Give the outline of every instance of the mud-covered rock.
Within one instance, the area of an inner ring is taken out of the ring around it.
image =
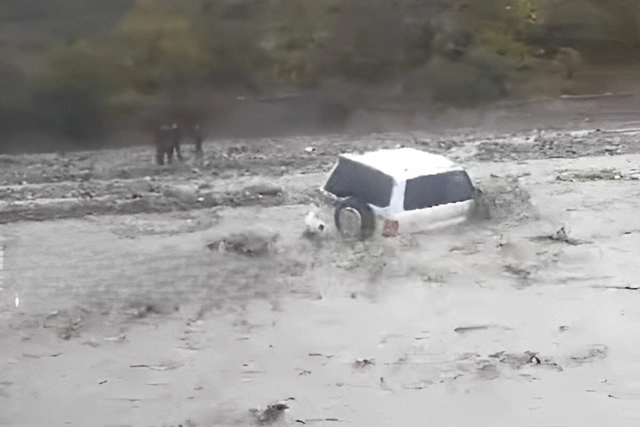
[[[531,201],[531,197],[528,191],[521,186],[517,177],[507,177],[503,179],[494,178],[482,183],[478,186],[474,216],[475,219],[500,221],[511,220],[519,221],[534,218],[538,215]]]
[[[206,246],[212,250],[216,250],[221,253],[232,252],[248,256],[263,256],[267,255],[273,251],[273,247],[278,239],[278,234],[264,231],[248,231],[244,232],[234,233],[216,240]]]
[[[172,185],[163,187],[162,194],[166,197],[171,198],[177,200],[182,203],[188,204],[192,204],[197,202],[198,198],[198,193],[196,188],[190,186],[180,185]]]
[[[504,364],[513,369],[521,369],[527,366],[540,366],[553,369],[559,371],[563,370],[554,360],[552,357],[543,356],[536,352],[528,351],[521,353],[508,353],[504,351],[489,355],[489,358],[499,361],[499,363]]]
[[[611,168],[609,169],[605,169],[586,171],[562,171],[556,178],[557,181],[567,181],[571,182],[576,181],[603,181],[627,179],[636,180],[636,178],[632,176],[627,177],[621,172],[615,169]]]
[[[570,360],[573,364],[577,365],[581,365],[585,364],[592,363],[598,360],[607,358],[609,354],[609,349],[607,345],[603,344],[595,344],[586,347],[582,349],[576,351],[571,355]]]
[[[262,182],[257,184],[251,185],[244,188],[244,191],[249,193],[258,195],[263,196],[277,196],[283,192],[283,188],[275,184],[266,182]]]
[[[200,194],[200,204],[204,207],[215,207],[223,204],[223,200],[220,194],[214,191],[208,191]]]
[[[284,414],[289,408],[289,406],[283,402],[279,402],[267,406],[266,408],[256,409],[252,409],[249,411],[258,425],[269,425],[274,423],[282,419]]]

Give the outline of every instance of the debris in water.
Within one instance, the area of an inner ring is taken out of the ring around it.
[[[309,353],[308,356],[313,357],[319,357],[332,358],[335,356],[331,355],[326,355],[319,353]]]
[[[283,191],[282,187],[272,183],[267,182],[263,182],[245,187],[244,192],[251,194],[255,194],[261,196],[275,196],[280,195]]]
[[[586,348],[581,352],[579,352],[570,357],[573,362],[579,364],[593,363],[597,360],[607,358],[609,349],[607,345],[602,344],[595,344],[597,345],[592,345]]]
[[[528,270],[528,269],[512,265],[505,265],[503,268],[505,272],[516,277],[521,280],[528,280],[532,274],[533,272]]]
[[[492,364],[488,363],[479,367],[476,372],[479,377],[486,380],[492,380],[498,378],[500,374],[496,366]],[[441,383],[445,381],[441,380]]]
[[[528,365],[537,365],[552,368],[558,371],[564,371],[551,357],[541,357],[537,352],[526,351],[523,353],[507,353],[502,351],[497,353],[489,355],[489,358],[498,359],[499,362],[507,365],[514,369],[520,369]]]
[[[283,402],[279,402],[274,404],[268,405],[264,410],[256,409],[251,409],[250,412],[255,418],[259,424],[270,424],[280,420],[286,410],[290,409],[288,405]],[[294,399],[286,399],[289,400],[296,400]]]
[[[375,365],[375,363],[374,359],[357,359],[354,363],[354,367],[357,368],[363,368],[370,365]]]
[[[499,325],[479,325],[477,326],[458,327],[453,330],[455,332],[459,334],[463,334],[469,332],[479,331],[484,330],[493,329],[512,330],[512,328],[507,327]]]
[[[585,172],[575,171],[563,171],[555,178],[559,181],[587,181],[618,180],[626,178],[622,173],[614,169],[603,169],[599,170],[594,170]]]
[[[311,211],[305,217],[305,230],[303,234],[306,237],[311,238],[320,235],[324,234],[327,228],[325,222],[318,218],[315,212]]]
[[[563,242],[574,246],[582,244],[587,243],[571,237],[568,234],[564,226],[551,235],[539,236],[530,239],[536,241],[544,241]]]
[[[271,234],[248,231],[249,232],[236,233],[206,245],[209,249],[221,252],[227,252],[231,251],[248,256],[263,256],[269,253],[275,243],[279,239],[279,234],[271,233]]]
[[[130,365],[130,368],[147,368],[156,371],[164,371],[177,369],[180,366],[176,364],[172,365],[152,365],[140,364],[138,365]]]
[[[625,290],[629,290],[636,291],[640,290],[640,285],[627,285],[625,286],[591,286],[594,288],[612,289]]]
[[[39,355],[27,353],[23,353],[22,356],[24,357],[37,359],[45,357],[49,357],[54,358],[59,356],[63,354],[64,353],[58,352],[60,353],[56,353],[44,355]]]
[[[93,338],[90,338],[90,339],[82,343],[83,345],[87,345],[91,347],[96,348],[100,346],[100,345],[97,339]]]

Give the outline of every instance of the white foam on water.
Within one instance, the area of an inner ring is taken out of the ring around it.
[[[569,135],[575,137],[587,136],[595,131],[593,130],[575,130],[577,131],[572,131],[568,132]]]
[[[605,133],[614,133],[630,135],[636,135],[640,134],[640,128],[634,127],[632,128],[621,128],[606,130]]]

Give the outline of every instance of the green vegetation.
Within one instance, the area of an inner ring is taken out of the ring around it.
[[[640,43],[640,2],[627,0],[470,0],[464,2],[441,0],[319,0],[311,1],[277,0],[228,2],[213,0],[114,0],[110,9],[95,0],[66,0],[65,10],[25,3],[15,16],[45,16],[15,23],[25,31],[16,34],[16,50],[0,67],[0,85],[6,95],[0,104],[0,120],[5,131],[27,121],[53,129],[61,135],[82,140],[99,137],[110,121],[131,117],[133,112],[154,109],[164,100],[173,115],[190,102],[190,94],[206,91],[233,96],[318,87],[327,79],[359,84],[397,84],[410,77],[415,86],[424,86],[434,102],[463,105],[507,97],[507,81],[525,81],[516,74],[544,59],[532,58],[536,52],[549,48],[549,52],[574,40],[583,52],[593,43],[595,53],[603,50],[603,41],[634,50]],[[36,20],[50,20],[46,27]]]
[[[106,43],[106,52],[111,52],[119,61],[126,74],[130,87],[143,94],[152,94],[164,87],[184,81],[195,79],[203,76],[207,70],[215,66],[213,60],[196,35],[188,17],[181,14],[168,5],[159,4],[153,0],[136,0],[130,11],[126,14]]]
[[[175,86],[195,82],[216,87],[216,81],[224,76],[245,76],[245,81],[260,81],[262,86],[279,86],[302,87],[313,86],[328,78],[343,78],[366,81],[390,78],[411,68],[425,66],[433,54],[431,44],[436,31],[426,19],[431,8],[427,5],[418,10],[426,18],[422,22],[418,21],[419,35],[412,35],[406,23],[409,11],[396,3],[378,0],[345,3],[329,0],[302,2],[287,0],[269,0],[262,6],[247,5],[242,9],[225,7],[205,1],[189,6],[170,0],[136,0],[116,26],[103,37],[91,41],[81,40],[55,53],[49,65],[52,84],[67,87],[70,81],[76,90],[85,90],[89,86],[102,97],[116,94],[120,91],[132,91],[145,96],[151,96]],[[453,20],[471,29],[479,47],[500,55],[523,58],[533,49],[525,38],[528,27],[535,24],[535,0],[475,0],[467,12]],[[405,7],[420,5],[409,2]]]

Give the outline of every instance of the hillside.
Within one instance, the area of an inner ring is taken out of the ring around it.
[[[132,144],[164,120],[205,123],[229,136],[242,129],[241,118],[237,127],[228,126],[229,117],[242,114],[267,115],[272,107],[255,100],[291,93],[310,93],[320,109],[336,104],[343,110],[402,109],[407,113],[424,114],[438,107],[472,108],[500,100],[624,90],[634,88],[640,39],[640,6],[632,1],[572,0],[471,0],[464,2],[450,0],[340,1],[295,2],[282,0],[254,1],[101,0],[9,1],[0,4],[0,89],[4,95],[0,105],[0,151]],[[286,115],[275,121],[316,120],[296,117],[299,101],[288,107],[277,107]],[[561,55],[563,47],[576,54]],[[239,108],[237,98],[246,100]]]

